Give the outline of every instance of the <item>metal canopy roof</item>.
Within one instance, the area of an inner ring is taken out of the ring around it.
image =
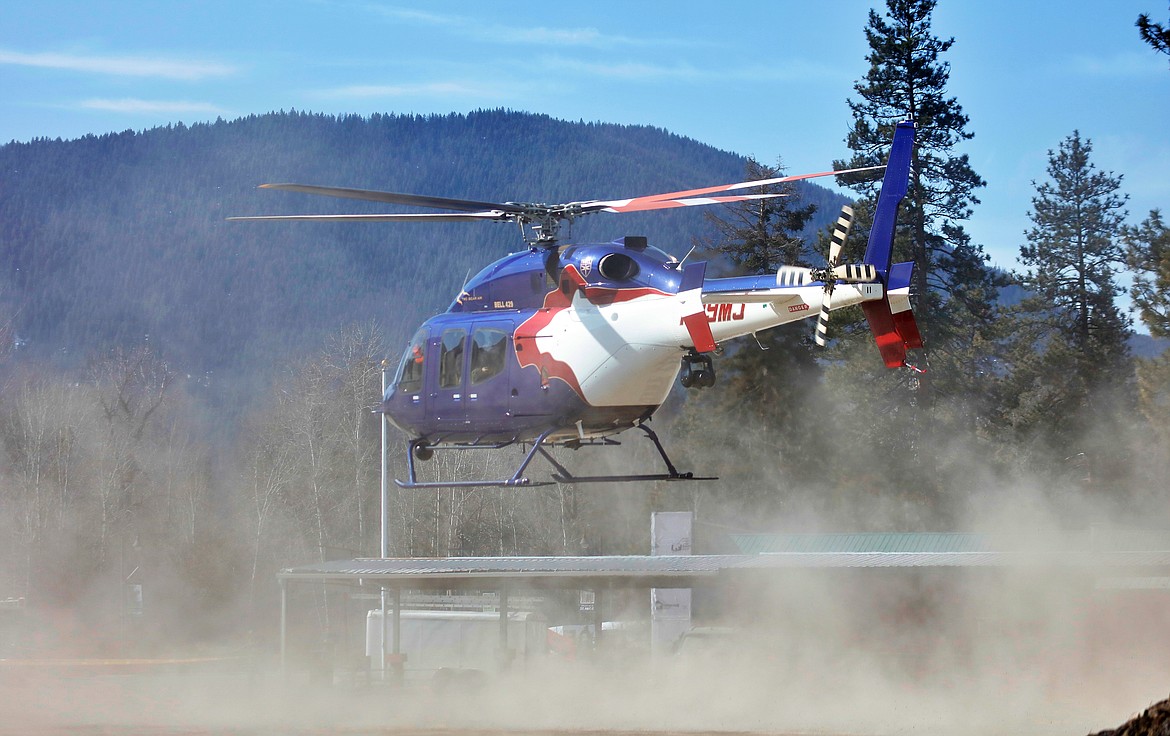
[[[893,553],[926,552],[982,552],[991,551],[995,548],[981,535],[970,533],[905,533],[863,532],[859,533],[828,533],[748,534],[731,534],[730,538],[741,553],[748,554],[794,552],[889,552]]]
[[[733,534],[729,537],[742,554],[805,552],[874,552],[907,553],[911,552],[952,553],[1010,551],[1036,549],[1077,553],[1090,550],[1107,551],[1155,551],[1170,550],[1170,532],[1159,530],[1125,529],[1103,527],[1086,530],[1032,532],[1025,538],[1005,538],[986,534],[946,532],[868,532],[828,533]]]
[[[457,558],[378,558],[335,561],[283,570],[277,577],[283,581],[354,582],[358,580],[454,588],[513,582],[538,587],[592,588],[635,587],[686,587],[694,583],[755,571],[806,569],[907,568],[980,568],[1055,569],[1112,572],[1122,569],[1170,568],[1170,550],[1104,551],[1059,551],[943,551],[787,552],[746,555],[511,557]]]
[[[715,577],[731,558],[727,556],[592,556],[448,558],[380,558],[344,560],[288,569],[278,574],[280,580],[349,581],[356,579],[417,584],[430,583],[445,587],[469,586],[514,581],[539,587],[638,587],[660,583],[675,587],[688,584],[690,579]]]

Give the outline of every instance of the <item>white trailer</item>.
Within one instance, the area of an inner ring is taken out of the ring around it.
[[[442,611],[438,610],[402,610],[400,617],[401,642],[398,650],[405,655],[403,665],[406,673],[417,675],[445,670],[476,670],[486,672],[498,672],[513,666],[523,667],[534,659],[543,658],[547,652],[548,629],[539,615],[527,612],[508,612],[506,627],[502,625],[499,612]],[[381,609],[372,609],[367,614],[366,641],[366,655],[371,658],[372,669],[378,669],[382,654],[382,636],[386,632],[386,653],[394,651],[392,620],[383,623]]]

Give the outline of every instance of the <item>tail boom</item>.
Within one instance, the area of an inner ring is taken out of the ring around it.
[[[906,367],[907,350],[923,347],[923,341],[910,306],[910,286],[914,263],[891,263],[898,210],[908,191],[915,127],[911,120],[897,124],[876,208],[863,263],[838,263],[851,211],[846,209],[836,229],[827,267],[819,269],[783,265],[774,276],[764,275],[703,279],[703,272],[692,265],[693,273],[683,278],[686,292],[701,282],[701,302],[707,314],[690,305],[682,321],[696,350],[704,353],[718,342],[819,314],[817,344],[826,342],[825,328],[828,312],[860,303],[885,363],[890,368]]]

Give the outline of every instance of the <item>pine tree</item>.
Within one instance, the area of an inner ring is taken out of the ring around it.
[[[868,395],[855,397],[857,414],[845,429],[867,428],[867,436],[853,438],[854,446],[884,447],[872,467],[886,466],[893,476],[880,482],[889,487],[904,487],[906,475],[916,479],[903,516],[907,523],[925,525],[946,516],[943,487],[962,490],[955,484],[942,482],[947,462],[943,455],[944,438],[957,432],[967,446],[988,407],[983,404],[989,357],[983,350],[994,324],[996,298],[1003,279],[989,268],[982,247],[972,242],[962,225],[978,202],[975,191],[986,184],[956,147],[973,137],[961,106],[946,90],[950,68],[942,58],[955,41],[936,38],[930,25],[935,0],[887,0],[885,17],[871,9],[866,30],[870,51],[868,73],[854,88],[858,98],[849,101],[854,121],[846,141],[854,156],[847,162],[836,162],[837,169],[885,164],[895,125],[909,116],[916,120],[917,130],[909,190],[900,210],[893,260],[914,260],[914,309],[927,351],[912,361],[929,369],[923,376],[909,376],[901,372],[874,373],[863,359],[842,362],[831,371],[838,393],[856,385]],[[877,186],[874,182],[851,182],[867,199],[866,209],[872,210]],[[834,315],[838,333],[870,341],[867,329],[851,329]],[[849,345],[838,345],[839,352],[854,352]],[[955,475],[971,477],[971,473],[956,469]]]
[[[1132,291],[1133,300],[1139,311],[1140,317],[1154,337],[1170,337],[1170,229],[1163,221],[1160,210],[1154,209],[1140,227],[1126,227],[1125,234],[1127,264],[1135,273]]]
[[[1125,232],[1127,262],[1134,275],[1131,293],[1141,319],[1154,337],[1170,337],[1170,228],[1164,223],[1160,211],[1155,209],[1139,227],[1126,227]],[[1137,360],[1137,378],[1138,406],[1160,443],[1163,452],[1170,446],[1170,354],[1165,352],[1157,357]]]
[[[1084,456],[1089,477],[1103,477],[1099,469],[1105,454],[1089,437],[1120,421],[1131,401],[1133,367],[1127,343],[1131,333],[1128,319],[1116,302],[1120,293],[1115,278],[1125,259],[1121,244],[1126,196],[1120,193],[1121,177],[1097,170],[1090,161],[1091,142],[1075,132],[1049,153],[1048,180],[1037,185],[1030,218],[1033,224],[1019,253],[1025,270],[1017,276],[1031,295],[1021,303],[1014,320],[1009,381],[1013,401],[1004,415],[1020,436],[1028,437],[1039,449],[1046,444],[1058,463],[1062,457]]]
[[[723,217],[709,210],[704,212],[704,217],[715,226],[716,238],[708,243],[710,250],[724,254],[741,273],[751,274],[774,272],[782,265],[805,265],[803,257],[804,242],[800,234],[816,210],[815,205],[796,206],[799,200],[795,186],[790,183],[756,188],[751,193],[784,194],[788,196],[742,202],[722,208]],[[745,182],[783,177],[783,166],[772,167],[766,166],[750,157],[745,164]]]
[[[1080,375],[1091,384],[1101,366],[1115,366],[1117,358],[1128,354],[1125,342],[1129,335],[1128,320],[1116,303],[1118,291],[1115,277],[1124,262],[1122,239],[1126,196],[1119,193],[1121,178],[1097,170],[1089,160],[1092,144],[1076,131],[1049,154],[1048,181],[1037,185],[1030,218],[1034,225],[1026,234],[1028,242],[1020,248],[1020,262],[1026,267],[1020,282],[1035,294],[1027,310],[1047,323],[1063,341],[1071,345],[1080,356]]]
[[[906,234],[895,247],[915,262],[916,313],[935,372],[923,378],[925,387],[936,387],[946,399],[968,393],[978,359],[971,351],[976,335],[992,323],[996,294],[1003,281],[988,266],[982,247],[973,243],[961,224],[979,201],[974,192],[986,184],[971,167],[967,155],[955,153],[955,147],[974,136],[966,129],[969,121],[955,98],[946,94],[950,66],[940,58],[953,45],[954,39],[940,40],[932,34],[931,17],[936,0],[887,0],[887,21],[871,9],[866,34],[871,50],[866,78],[854,86],[860,99],[849,103],[855,121],[846,142],[855,155],[848,163],[838,162],[839,168],[883,164],[895,124],[910,115],[918,125],[909,192],[899,218]],[[866,195],[873,195],[873,183],[859,183],[852,185]]]

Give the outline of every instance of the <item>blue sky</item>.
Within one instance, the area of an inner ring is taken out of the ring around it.
[[[78,136],[295,108],[328,113],[441,113],[499,107],[543,113],[564,119],[652,125],[770,163],[780,160],[790,173],[824,170],[848,154],[844,146],[853,83],[867,71],[864,31],[869,7],[884,11],[884,2],[612,1],[574,2],[379,2],[375,0],[167,1],[6,2],[0,17],[0,141]],[[950,91],[969,116],[974,139],[961,148],[988,183],[967,229],[1000,266],[1014,267],[1036,181],[1044,179],[1048,153],[1076,128],[1093,142],[1097,168],[1123,175],[1132,222],[1140,221],[1153,207],[1170,208],[1170,61],[1141,42],[1133,23],[1142,11],[1165,23],[1169,19],[1165,0],[1070,0],[1046,2],[940,0],[934,16],[935,35],[957,39],[945,58],[951,65]],[[631,196],[643,192],[581,192],[581,198]]]

